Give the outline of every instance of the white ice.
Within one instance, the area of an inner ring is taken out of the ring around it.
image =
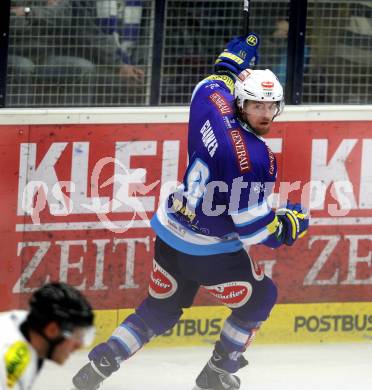
[[[245,354],[249,362],[249,366],[238,372],[242,382],[241,390],[353,390],[372,389],[372,343],[359,344],[281,345],[251,345]],[[102,390],[192,390],[195,378],[210,356],[212,347],[191,347],[164,349],[146,349],[139,352],[129,360],[122,364],[121,369],[105,381]],[[62,367],[48,362],[35,383],[34,390],[68,390],[72,389],[71,378],[76,371],[87,362],[86,352],[78,352]]]

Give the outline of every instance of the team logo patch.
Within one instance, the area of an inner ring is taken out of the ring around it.
[[[231,140],[233,144],[236,157],[240,172],[243,174],[250,171],[251,167],[251,165],[247,147],[246,146],[244,140],[243,135],[239,129],[234,129],[229,132],[229,133]]]
[[[212,102],[222,115],[232,114],[233,110],[229,103],[226,101],[225,97],[218,92],[213,92],[209,97],[210,101]]]
[[[13,388],[23,374],[31,359],[31,354],[28,346],[26,342],[22,341],[17,341],[9,347],[4,356],[5,360],[6,371],[7,377],[7,385],[9,388]]]
[[[257,37],[254,35],[249,35],[246,39],[247,44],[251,46],[256,46],[257,44]]]
[[[157,263],[155,259],[153,261],[153,269],[151,273],[149,287],[149,294],[155,298],[162,299],[168,298],[174,294],[178,287],[177,282],[172,276]]]
[[[249,282],[241,281],[236,282],[229,282],[217,285],[211,286],[204,286],[207,291],[221,302],[230,308],[237,308],[242,306],[249,300],[251,296],[253,291],[252,286]]]

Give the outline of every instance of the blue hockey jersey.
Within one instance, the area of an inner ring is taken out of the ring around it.
[[[245,244],[249,245],[263,243],[274,233],[278,225],[278,221],[267,201],[275,182],[277,171],[275,156],[262,138],[254,134],[247,125],[238,120],[235,112],[233,92],[234,82],[226,75],[211,75],[196,86],[191,102],[188,135],[188,148],[189,162],[181,185],[168,198],[166,203],[161,205],[151,221],[152,227],[158,236],[169,245],[182,252],[194,255],[210,255],[238,251]]]

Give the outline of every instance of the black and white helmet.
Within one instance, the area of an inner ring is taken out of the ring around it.
[[[268,69],[262,70],[255,70],[247,69],[240,73],[235,83],[235,92],[234,92],[237,105],[240,109],[243,109],[245,100],[272,102],[278,102],[278,111],[275,116],[280,114],[283,110],[284,106],[283,89],[278,79],[272,71]]]
[[[32,296],[29,301],[30,309],[28,317],[28,322],[31,328],[41,333],[46,325],[51,322],[56,322],[60,327],[64,336],[68,337],[77,329],[82,329],[85,331],[81,334],[83,344],[87,345],[92,342],[94,335],[94,316],[92,308],[87,299],[74,287],[62,282],[55,282],[46,284],[37,290]]]

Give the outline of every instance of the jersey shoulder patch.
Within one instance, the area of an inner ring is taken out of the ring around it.
[[[9,388],[13,388],[25,371],[30,362],[31,358],[31,352],[28,344],[24,341],[19,340],[12,344],[5,353],[4,357],[5,361],[6,372],[7,378],[7,385]]]
[[[212,81],[218,81],[222,82],[232,95],[234,92],[234,82],[232,78],[226,75],[220,75],[214,74],[209,76],[205,79]]]

